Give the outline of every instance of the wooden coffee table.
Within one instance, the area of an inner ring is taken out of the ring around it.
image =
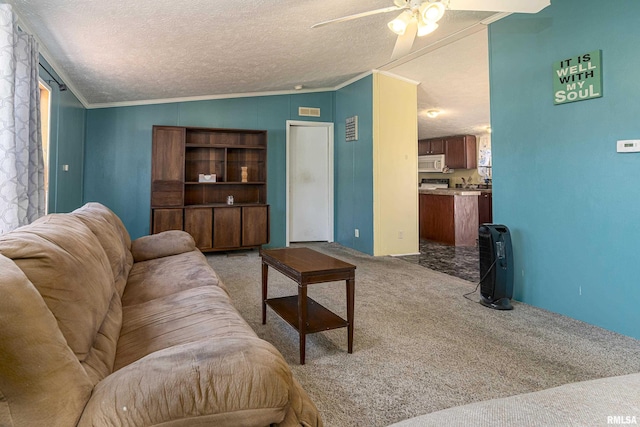
[[[348,339],[348,353],[352,353],[353,349],[355,266],[311,249],[302,247],[265,250],[261,250],[262,264],[262,323],[266,325],[266,309],[267,305],[299,332],[300,348],[300,364],[305,364],[305,355],[306,335],[336,328],[347,327]],[[346,280],[347,320],[342,318],[316,302],[307,296],[307,286],[311,284],[338,281]],[[268,270],[269,266],[298,283],[298,295],[268,299]]]

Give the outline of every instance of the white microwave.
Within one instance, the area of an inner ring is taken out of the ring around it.
[[[418,156],[418,172],[442,172],[446,166],[445,163],[445,157],[444,153],[439,155],[424,155]]]

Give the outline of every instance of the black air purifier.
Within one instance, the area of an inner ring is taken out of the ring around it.
[[[510,302],[513,292],[513,283],[514,279],[513,260],[510,232],[506,226],[495,224],[484,224],[479,227],[479,260],[481,281],[480,286],[481,296],[480,303],[485,306],[500,310],[510,310],[514,308]]]

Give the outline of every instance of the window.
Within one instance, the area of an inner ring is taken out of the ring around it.
[[[40,94],[41,131],[42,137],[43,158],[44,166],[44,176],[45,198],[45,213],[48,213],[49,183],[49,142],[50,130],[51,90],[42,80],[39,82]]]

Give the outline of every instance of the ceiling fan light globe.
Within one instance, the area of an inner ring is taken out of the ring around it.
[[[421,20],[418,23],[417,37],[422,37],[427,35],[433,32],[437,29],[439,25],[437,23],[433,22],[426,22],[426,23]]]
[[[389,22],[388,25],[389,29],[393,32],[398,35],[403,35],[406,29],[406,24],[404,24],[396,19],[393,19],[395,20]]]
[[[443,16],[445,12],[445,6],[439,0],[434,2],[426,2],[420,5],[419,9],[419,13],[425,23],[430,22],[435,23],[439,21]]]
[[[404,34],[412,16],[409,12],[405,11],[396,18],[388,23],[388,26],[391,31],[398,35],[402,35]]]

